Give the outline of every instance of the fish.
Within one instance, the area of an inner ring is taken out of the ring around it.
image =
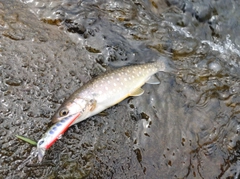
[[[62,120],[52,126],[42,137],[38,142],[37,144],[37,148],[38,162],[41,162],[45,154],[45,151],[51,147],[55,142],[58,139],[62,136],[64,132],[68,129],[72,122],[74,122],[81,114],[80,110],[79,112],[69,115]]]
[[[138,96],[142,95],[145,91],[141,88],[145,83],[154,84],[158,84],[161,82],[153,75],[160,71],[165,72],[169,72],[171,73],[176,71],[174,65],[168,58],[162,57],[156,61],[143,64],[131,65],[115,69],[116,70],[109,71],[92,79],[78,89],[67,99],[64,102],[52,117],[52,122],[55,123],[65,119],[68,116],[76,113],[83,110],[84,106],[88,105],[89,110],[85,110],[85,113],[77,118],[71,125],[73,125],[86,119],[101,112],[106,109],[120,102],[126,98],[130,96]]]

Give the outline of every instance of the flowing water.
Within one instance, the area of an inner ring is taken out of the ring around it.
[[[2,0],[0,6],[0,178],[103,178],[157,178],[232,178],[236,179],[240,177],[240,117],[239,113],[240,99],[240,51],[239,24],[240,14],[239,9],[240,1],[210,0],[195,1],[185,0],[109,0],[67,0],[63,1],[37,0],[6,1]],[[162,81],[160,85],[144,85],[145,92],[142,96],[129,98],[105,111],[71,127],[47,152],[43,161],[40,165],[34,157],[36,148],[16,138],[15,135],[22,135],[38,141],[51,125],[50,119],[65,98],[90,79],[108,70],[127,65],[152,61],[163,55],[170,57],[180,70],[176,74],[158,73],[157,77]]]

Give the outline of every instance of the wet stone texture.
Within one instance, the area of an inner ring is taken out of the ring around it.
[[[239,3],[233,0],[225,1],[205,0],[198,2],[185,0],[147,1],[136,0],[130,1],[105,0],[93,1],[46,1],[10,1],[0,1],[0,178],[128,178],[233,178],[240,178],[239,146],[240,118],[239,114],[240,74]],[[71,127],[46,153],[42,163],[37,163],[37,158],[27,159],[37,148],[17,139],[14,135],[22,135],[37,141],[52,124],[50,119],[65,98],[90,79],[108,70],[134,63],[142,63],[157,59],[160,56],[169,56],[179,70],[175,74],[158,73],[157,77],[162,81],[160,85],[144,85],[145,92],[142,96],[129,98],[103,112]]]

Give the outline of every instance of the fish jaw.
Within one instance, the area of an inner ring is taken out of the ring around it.
[[[72,115],[71,115],[62,120],[51,127],[38,142],[37,144],[38,160],[40,163],[42,160],[46,150],[50,148],[56,141],[56,140],[60,138],[61,136],[71,125],[80,115],[82,113],[77,113]]]

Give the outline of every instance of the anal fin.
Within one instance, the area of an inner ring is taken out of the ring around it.
[[[160,84],[160,82],[158,78],[154,75],[152,75],[148,80],[146,83],[149,84]]]
[[[138,88],[130,94],[128,95],[131,96],[139,96],[143,94],[144,92],[145,91],[141,88]]]

